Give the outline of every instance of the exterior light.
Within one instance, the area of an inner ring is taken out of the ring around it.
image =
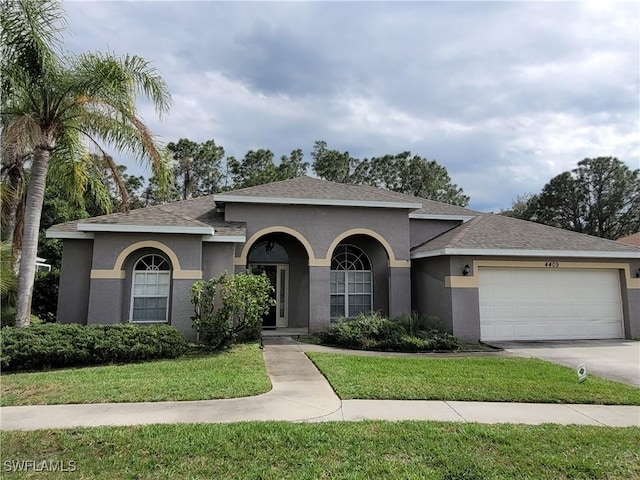
[[[470,266],[467,264],[466,264],[463,269],[462,272],[463,276],[467,276],[470,272]]]

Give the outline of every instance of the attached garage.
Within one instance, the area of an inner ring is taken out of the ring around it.
[[[481,341],[532,340],[600,339],[623,338],[623,314],[619,271],[615,269],[561,269],[553,268],[503,268],[479,267],[479,300]]]

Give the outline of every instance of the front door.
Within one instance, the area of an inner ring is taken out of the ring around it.
[[[274,329],[277,327],[282,328],[287,327],[288,323],[287,313],[288,291],[288,265],[284,264],[253,264],[249,266],[249,271],[254,274],[265,274],[274,288],[272,295],[275,305],[270,308],[268,313],[263,318],[262,326],[266,329]]]

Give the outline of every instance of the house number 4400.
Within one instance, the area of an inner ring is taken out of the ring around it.
[[[554,268],[558,268],[560,266],[559,262],[546,262],[545,265],[545,267]]]

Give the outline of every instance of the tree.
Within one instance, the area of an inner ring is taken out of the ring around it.
[[[276,167],[273,160],[275,155],[269,150],[265,149],[249,150],[241,162],[230,156],[227,162],[229,170],[233,182],[234,188],[244,188],[267,183],[273,182],[276,177]]]
[[[299,149],[293,150],[289,156],[283,155],[281,158],[280,164],[276,166],[274,162],[274,155],[270,150],[263,149],[249,150],[241,162],[230,156],[227,161],[228,168],[230,173],[234,188],[243,188],[294,178],[305,174],[309,163],[303,162],[303,152]]]
[[[366,184],[389,190],[465,207],[469,201],[469,197],[465,195],[462,189],[452,183],[446,169],[433,160],[428,160],[418,155],[413,155],[408,151],[393,155],[387,155],[361,160],[350,156],[349,152],[341,152],[329,149],[325,141],[315,141],[311,156],[314,160],[313,165],[314,172],[325,180],[344,183]]]
[[[321,178],[330,181],[342,183],[363,183],[367,178],[368,174],[367,170],[368,164],[356,158],[351,157],[348,151],[342,152],[335,150],[328,149],[326,141],[315,141],[311,155],[313,162],[312,167],[315,173]]]
[[[75,57],[65,56],[56,49],[60,44],[59,35],[64,26],[61,3],[47,0],[3,0],[1,4],[2,76],[2,155],[29,156],[31,162],[25,209],[22,256],[19,273],[16,326],[28,326],[38,240],[38,234],[48,170],[52,158],[83,159],[87,153],[87,144],[106,154],[99,146],[101,140],[121,151],[142,160],[150,160],[157,175],[168,180],[167,160],[148,128],[137,115],[136,102],[138,95],[150,99],[160,116],[169,110],[170,96],[166,85],[155,69],[145,60],[136,56],[117,57],[109,54],[89,53]]]
[[[309,163],[303,160],[304,155],[301,149],[296,149],[291,152],[289,156],[285,155],[281,156],[280,163],[277,168],[277,176],[278,180],[284,180],[304,176],[308,170]]]
[[[463,190],[453,183],[446,169],[435,161],[426,159],[418,155],[413,156],[408,151],[395,155],[386,155],[382,157],[374,157],[369,162],[369,171],[368,182],[379,187],[394,191],[441,202],[462,206],[467,206],[470,197],[464,195]]]
[[[224,156],[224,148],[216,145],[213,139],[200,144],[184,138],[175,143],[169,143],[167,147],[173,157],[173,168],[178,198],[185,199],[216,193],[220,191],[222,178],[221,167],[221,161]]]
[[[614,157],[585,158],[579,162],[577,168],[560,174],[550,180],[543,188],[540,194],[532,196],[522,205],[518,205],[519,217],[528,220],[591,235],[614,240],[640,230],[640,169],[632,170],[620,160]]]
[[[500,215],[526,220],[534,221],[534,209],[538,200],[538,196],[532,193],[525,193],[527,194],[517,196],[512,202],[511,208],[507,210],[503,209],[499,212]]]

